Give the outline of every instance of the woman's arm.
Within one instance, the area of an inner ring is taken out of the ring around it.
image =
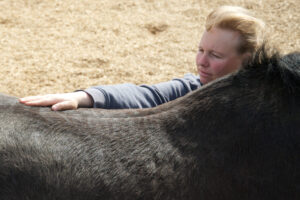
[[[170,81],[156,84],[154,85],[140,85],[140,86],[132,84],[106,85],[92,87],[82,91],[77,91],[72,93],[56,94],[51,94],[40,96],[32,96],[19,99],[20,103],[30,106],[51,106],[52,110],[65,110],[76,109],[79,107],[90,107],[110,109],[140,108],[148,108],[157,106],[185,95],[189,92],[196,89],[201,86],[199,77],[188,73],[184,78],[174,79]]]

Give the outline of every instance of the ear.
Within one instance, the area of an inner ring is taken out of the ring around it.
[[[242,56],[243,59],[249,59],[250,58],[252,54],[249,52],[245,52]]]
[[[252,56],[253,55],[249,52],[246,52],[241,55],[243,63],[243,64],[248,63]]]

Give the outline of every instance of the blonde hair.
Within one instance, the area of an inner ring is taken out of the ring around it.
[[[264,27],[265,25],[263,21],[253,16],[248,10],[241,7],[233,6],[222,6],[211,12],[208,16],[206,20],[206,26],[205,24],[206,31],[210,31],[214,27],[223,29],[227,29],[241,33],[241,41],[237,50],[241,54],[248,52],[252,54],[260,47],[263,42],[264,38]]]

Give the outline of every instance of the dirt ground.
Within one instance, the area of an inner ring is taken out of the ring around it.
[[[102,84],[114,84],[128,82],[139,84],[145,83],[150,84],[169,80],[176,77],[180,77],[189,72],[196,73],[195,66],[195,57],[199,40],[204,29],[204,19],[211,10],[221,5],[238,5],[249,9],[266,22],[269,41],[283,53],[300,50],[300,6],[298,0],[62,0],[0,0],[0,92],[20,97],[22,96],[52,93],[68,92]]]

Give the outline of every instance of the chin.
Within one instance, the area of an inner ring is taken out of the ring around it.
[[[209,83],[207,82],[211,82],[210,81],[204,78],[201,78],[200,76],[200,81],[203,85]]]

